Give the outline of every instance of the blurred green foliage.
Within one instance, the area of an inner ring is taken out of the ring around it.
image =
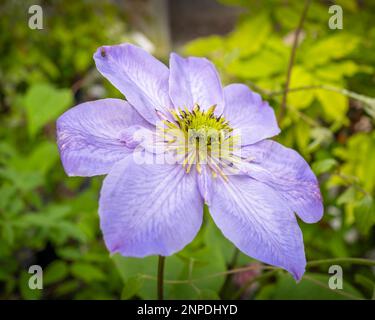
[[[44,30],[32,30],[27,27],[27,9],[31,1],[6,1],[0,4],[0,209],[0,298],[7,299],[105,299],[156,298],[156,274],[157,256],[140,259],[110,256],[104,246],[98,225],[97,202],[102,178],[67,178],[60,163],[55,140],[55,120],[65,110],[78,103],[103,97],[122,97],[95,69],[92,56],[98,46],[130,40],[123,8],[108,0],[99,2],[65,0],[41,1],[45,12]],[[375,94],[375,26],[375,3],[351,0],[334,1],[344,8],[344,30],[328,29],[328,5],[326,1],[313,1],[304,26],[292,73],[286,114],[281,123],[282,133],[277,140],[298,150],[309,162],[319,177],[325,204],[325,218],[317,225],[302,224],[308,261],[327,258],[350,257],[375,258],[375,164],[374,100]],[[225,84],[232,82],[244,82],[264,96],[278,113],[283,92],[293,36],[303,7],[303,1],[262,1],[224,0],[225,5],[240,5],[245,9],[233,31],[225,36],[215,35],[195,40],[180,50],[185,54],[208,57],[215,63]],[[223,237],[206,212],[203,228],[195,240],[182,251],[166,260],[166,298],[216,299],[235,295],[240,286],[253,279],[234,282],[225,273],[229,267],[243,267],[251,263],[251,259],[242,254],[233,259],[235,248]],[[297,285],[286,272],[262,269],[256,286],[241,297],[260,299],[342,299],[374,297],[374,270],[367,266],[344,263],[344,290],[333,291],[328,288],[328,264],[309,268],[306,277]],[[27,267],[39,263],[44,269],[44,290],[29,290]]]

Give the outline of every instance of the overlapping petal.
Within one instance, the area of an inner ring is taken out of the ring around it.
[[[106,174],[116,162],[126,157],[132,150],[132,146],[127,145],[123,136],[125,131],[132,126],[148,127],[150,125],[126,101],[118,99],[104,99],[83,103],[67,111],[57,119],[57,141],[60,152],[61,159],[66,173],[71,176],[90,176]]]
[[[235,244],[241,251],[250,256],[266,263],[284,268],[292,274],[296,280],[301,279],[305,269],[306,262],[305,258],[302,234],[297,223],[295,215],[280,197],[272,188],[245,175],[240,176],[230,176],[228,183],[221,180],[215,181],[210,208],[210,212],[215,222],[225,236]]]
[[[197,172],[197,181],[199,190],[201,195],[205,202],[208,206],[211,202],[212,192],[212,174],[210,170],[207,166],[208,165],[202,165],[201,168],[201,172],[198,174]]]
[[[170,57],[170,67],[169,92],[171,99],[175,107],[187,107],[190,111],[196,102],[202,109],[206,110],[213,105],[217,105],[215,112],[216,114],[220,115],[224,108],[224,101],[222,88],[219,76],[213,64],[208,59],[193,57],[183,58],[173,52]]]
[[[125,256],[142,257],[149,255],[170,255],[180,250],[194,238],[200,228],[202,222],[203,204],[194,175],[187,175],[180,166],[164,164],[160,165],[154,164],[137,165],[131,156],[125,160],[115,165],[104,181],[101,192],[99,210],[101,227],[107,247],[112,253],[117,252]]]
[[[262,140],[279,134],[280,130],[278,126],[274,111],[268,104],[267,102],[263,101],[260,95],[251,91],[248,87],[242,84],[232,84],[224,87],[225,107],[223,115],[228,120],[230,124],[241,136],[241,145],[247,145],[252,144]]]
[[[123,44],[112,46],[101,46],[94,55],[94,59],[98,70],[116,87],[126,96],[126,98],[143,117],[154,124],[158,119],[154,109],[165,111],[172,106],[168,93],[168,88],[169,70],[165,65],[142,49],[136,46],[129,44]]]
[[[307,162],[295,151],[285,147],[275,141],[265,140],[242,149],[242,156],[250,160],[245,166],[248,175],[268,185],[282,197],[291,209],[297,213],[302,220],[308,223],[314,223],[320,220],[323,214],[323,208],[322,199],[317,179]]]

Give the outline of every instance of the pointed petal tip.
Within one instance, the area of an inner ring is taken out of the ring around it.
[[[305,267],[304,267],[300,270],[298,270],[294,269],[290,271],[287,272],[290,272],[294,279],[295,279],[296,283],[300,283],[300,282],[302,279],[305,272]]]

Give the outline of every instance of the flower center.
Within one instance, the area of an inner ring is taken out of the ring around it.
[[[233,129],[225,118],[214,114],[216,105],[212,106],[207,110],[201,110],[200,106],[196,104],[191,111],[186,108],[180,108],[170,111],[173,120],[164,120],[163,133],[163,140],[167,146],[167,150],[175,152],[179,163],[181,163],[187,174],[191,171],[192,166],[195,165],[198,173],[201,173],[201,165],[207,165],[214,177],[218,175],[226,179],[227,171],[240,158],[234,154],[234,150],[238,145],[238,136],[233,135]]]

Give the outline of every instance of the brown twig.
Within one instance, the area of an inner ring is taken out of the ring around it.
[[[294,36],[291,54],[290,57],[287,72],[287,76],[285,84],[284,94],[283,94],[280,112],[279,117],[279,121],[281,121],[285,114],[286,110],[287,98],[287,94],[288,94],[291,76],[292,70],[294,63],[297,48],[298,44],[299,36],[303,26],[311,0],[306,0],[302,14],[300,18],[298,26]]]

